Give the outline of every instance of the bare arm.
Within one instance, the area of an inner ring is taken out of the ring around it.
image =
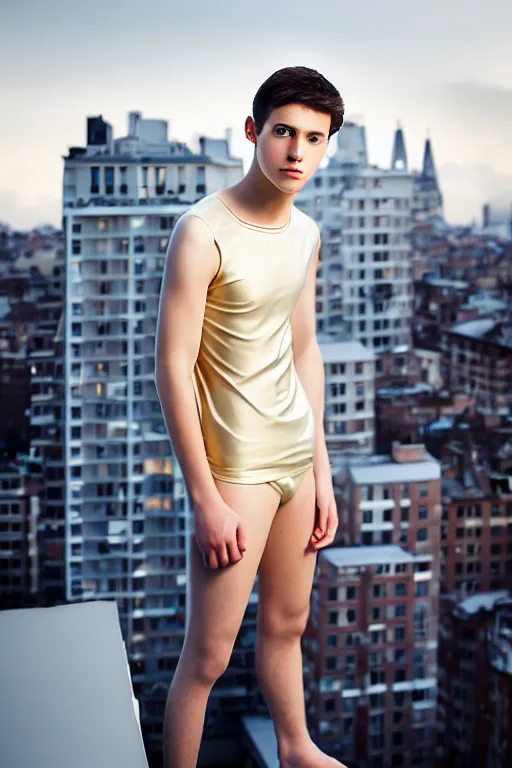
[[[338,525],[338,516],[332,483],[331,471],[324,430],[325,384],[325,374],[323,360],[316,336],[316,276],[320,253],[320,242],[316,256],[312,261],[303,289],[291,316],[293,353],[295,368],[313,409],[315,421],[314,470],[316,486],[317,517],[315,530],[311,538],[311,543],[316,550],[333,542]]]
[[[155,365],[156,385],[165,421],[173,447],[183,472],[186,484],[193,501],[203,503],[216,494],[216,490],[207,460],[193,386],[193,369],[199,350],[207,289],[218,268],[219,257],[211,232],[206,223],[197,217],[189,217],[178,221],[169,241],[160,297],[156,342],[156,356]]]
[[[155,381],[167,429],[195,510],[195,530],[197,542],[207,565],[214,568],[238,561],[245,546],[243,529],[239,518],[223,500],[214,482],[207,459],[193,384],[193,370],[199,351],[208,285],[219,269],[219,255],[212,232],[207,224],[197,216],[189,216],[179,220],[170,238],[161,290],[156,340]]]
[[[296,370],[310,402],[315,416],[315,448],[314,455],[315,475],[325,471],[330,472],[330,465],[326,446],[324,428],[325,390],[325,376],[323,360],[316,336],[316,276],[320,253],[320,246],[309,268],[305,283],[291,317],[293,358]]]

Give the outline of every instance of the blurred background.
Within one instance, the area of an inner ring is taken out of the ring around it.
[[[511,6],[503,0],[432,2],[421,7],[401,0],[315,5],[307,2],[240,4],[90,1],[87,5],[21,0],[3,8],[0,71],[4,109],[0,148],[0,607],[5,610],[96,600],[116,601],[149,765],[160,766],[163,710],[184,635],[190,505],[180,469],[171,451],[154,383],[154,342],[161,278],[169,236],[178,217],[200,198],[237,182],[249,170],[253,146],[244,138],[244,123],[259,85],[277,68],[299,64],[317,69],[337,87],[346,103],[345,127],[333,136],[322,166],[294,203],[317,221],[322,233],[322,257],[317,276],[317,332],[326,372],[325,426],[341,520],[335,544],[319,556],[308,628],[303,639],[307,715],[311,734],[320,746],[352,768],[502,768],[512,765],[512,341],[512,99]],[[274,738],[253,667],[258,588],[256,583],[229,667],[210,697],[200,766],[265,766],[265,747]]]

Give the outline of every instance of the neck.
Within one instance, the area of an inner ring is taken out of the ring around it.
[[[231,199],[243,208],[245,213],[250,216],[252,222],[263,226],[278,227],[287,223],[291,214],[291,210],[296,194],[284,193],[272,184],[263,173],[260,168],[255,154],[249,171],[242,180],[228,189]]]

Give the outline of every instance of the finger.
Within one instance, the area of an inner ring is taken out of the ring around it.
[[[219,566],[224,568],[230,564],[229,556],[228,555],[227,548],[225,542],[217,547],[217,554]]]
[[[329,508],[327,504],[321,504],[319,512],[319,527],[322,533],[325,533],[327,529],[328,519]]]
[[[209,553],[209,559],[208,557],[209,567],[212,569],[217,569],[218,567],[218,562],[216,550],[212,548]]]
[[[317,539],[322,537],[326,533],[327,517],[327,507],[323,504],[317,505],[316,526],[313,534]]]
[[[323,537],[313,542],[318,548],[323,547],[331,543],[334,539],[338,527],[339,521],[337,515],[333,512],[330,513],[328,522],[327,526],[327,530]]]
[[[237,537],[237,542],[238,548],[241,554],[246,550],[246,540],[245,529],[242,523],[240,522],[237,527],[236,535]]]
[[[227,546],[230,562],[231,564],[235,564],[241,560],[243,556],[239,549],[239,546],[235,540],[227,542]]]

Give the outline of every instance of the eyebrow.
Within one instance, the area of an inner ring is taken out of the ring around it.
[[[277,127],[278,126],[283,126],[287,128],[292,130],[297,131],[297,128],[294,127],[283,122],[279,122],[275,124],[274,124],[273,128]],[[311,130],[313,131],[309,131],[307,135],[315,135],[320,136],[325,138],[326,134],[321,131],[315,130]]]

